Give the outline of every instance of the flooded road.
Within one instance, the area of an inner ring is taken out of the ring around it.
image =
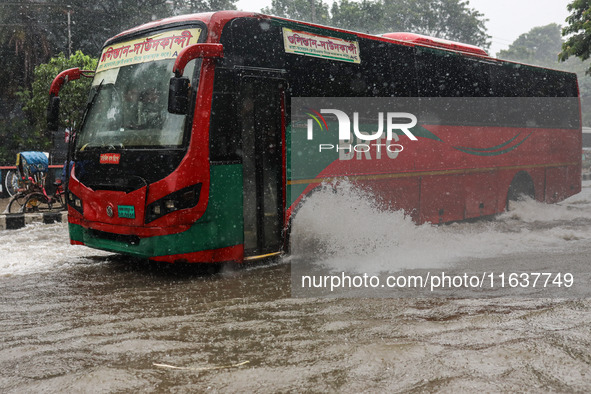
[[[511,298],[291,298],[292,257],[258,266],[241,268],[227,267],[217,274],[200,269],[148,263],[80,247],[68,247],[66,224],[38,225],[0,234],[0,366],[0,392],[202,392],[253,392],[325,391],[334,392],[527,391],[588,392],[591,388],[591,303],[590,299]],[[485,268],[498,262],[565,261],[591,262],[591,201],[589,184],[582,195],[553,207],[528,201],[517,212],[488,222],[409,230],[398,224],[410,238],[398,237],[397,251],[417,247],[415,230],[430,240],[422,248],[434,250],[418,256],[426,265],[472,263]],[[354,256],[360,264],[378,269],[391,249],[370,248],[365,256]],[[345,256],[318,246],[317,262],[328,265]],[[327,234],[308,223],[305,227],[321,241]],[[451,251],[456,243],[468,245],[461,251]],[[397,261],[405,262],[403,253]]]

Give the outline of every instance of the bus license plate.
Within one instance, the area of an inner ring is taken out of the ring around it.
[[[135,217],[135,211],[134,206],[124,206],[120,205],[119,207],[118,205],[118,216],[121,218],[127,218],[134,219]]]

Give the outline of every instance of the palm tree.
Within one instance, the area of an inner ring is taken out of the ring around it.
[[[10,74],[11,84],[15,89],[17,85],[29,86],[32,81],[35,66],[48,60],[51,54],[50,35],[47,28],[48,18],[48,4],[35,1],[22,0],[18,2],[5,2],[1,4],[0,21],[0,45],[3,54],[2,67],[3,74]]]

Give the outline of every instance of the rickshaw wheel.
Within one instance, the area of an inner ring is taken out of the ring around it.
[[[62,211],[66,209],[66,206],[62,195],[56,193],[52,198],[48,200],[48,207],[50,211]]]
[[[27,196],[21,193],[16,193],[18,194],[13,195],[10,200],[5,211],[3,212],[10,214],[19,213],[23,212],[24,207]]]
[[[19,184],[18,186],[19,177],[16,171],[14,170],[8,170],[6,175],[4,179],[4,186],[5,190],[9,195],[11,197],[17,194],[18,194],[18,190]]]
[[[22,212],[36,212],[44,208],[48,209],[48,199],[44,194],[40,193],[34,193],[27,195],[24,203]],[[45,207],[42,206],[45,205]]]

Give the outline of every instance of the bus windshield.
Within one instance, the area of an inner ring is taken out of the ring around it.
[[[89,108],[76,143],[76,150],[81,151],[90,148],[104,147],[117,148],[153,148],[162,147],[177,148],[182,146],[186,115],[170,114],[167,109],[169,81],[173,74],[172,70],[174,59],[157,60],[108,69],[97,73],[94,77]],[[193,75],[195,61],[191,61],[185,69],[185,75]]]

